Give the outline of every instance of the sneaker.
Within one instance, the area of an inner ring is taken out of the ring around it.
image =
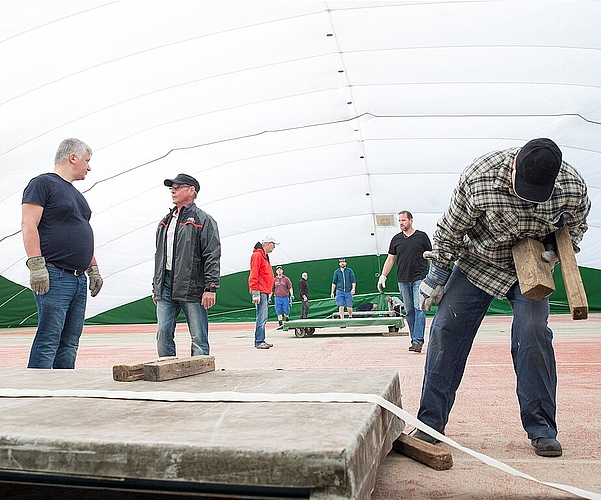
[[[415,438],[428,443],[436,445],[437,444],[441,442],[441,441],[433,437],[418,429],[417,428],[414,432],[409,435],[411,435]]]
[[[256,347],[254,348],[261,349],[268,349],[272,347],[272,344],[269,344],[265,342],[263,342],[254,346]]]
[[[289,321],[289,316],[286,316],[285,314],[284,319],[285,321]]]
[[[546,438],[542,437],[540,438],[536,438],[531,440],[532,445],[534,448],[537,455],[545,457],[558,457],[562,455],[562,448],[559,442],[554,438]]]
[[[281,326],[283,325],[283,321],[282,320],[278,320],[278,325]]]
[[[415,352],[417,353],[421,353],[422,349],[422,345],[418,342],[412,342],[411,346],[409,347],[409,351]]]

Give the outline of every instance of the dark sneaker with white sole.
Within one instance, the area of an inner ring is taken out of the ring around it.
[[[418,429],[416,429],[415,432],[411,433],[410,435],[415,438],[428,443],[436,445],[437,444],[441,442],[441,441]]]

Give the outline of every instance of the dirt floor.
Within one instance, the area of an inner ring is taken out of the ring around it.
[[[555,345],[559,376],[558,395],[558,412],[559,438],[565,452],[561,458],[543,458],[535,455],[520,423],[509,345],[510,317],[487,317],[476,339],[446,432],[447,436],[466,447],[494,458],[541,481],[568,485],[600,495],[587,498],[601,498],[601,316],[595,314],[582,322],[563,316],[552,316],[550,324],[555,333]],[[401,382],[403,408],[413,415],[417,414],[425,354],[410,353],[408,336],[383,336],[376,326],[361,330],[333,328],[318,330],[312,337],[296,338],[293,332],[277,330],[275,324],[268,324],[267,341],[275,344],[271,350],[258,350],[253,347],[253,324],[210,324],[211,354],[215,356],[216,370],[398,370]],[[443,443],[444,448],[452,451],[454,464],[449,471],[436,471],[392,450],[379,470],[372,500],[415,499],[565,499],[579,496],[503,472]],[[155,325],[86,326],[78,355],[77,369],[110,369],[116,364],[156,359]],[[0,330],[0,368],[25,368],[34,331],[30,329]],[[178,355],[189,356],[189,339],[186,326],[179,324],[177,333]]]

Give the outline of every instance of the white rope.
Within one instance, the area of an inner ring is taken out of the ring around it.
[[[470,455],[486,464],[509,474],[573,494],[583,498],[594,500],[601,500],[601,494],[566,485],[542,481],[520,471],[484,454],[469,449],[431,428],[404,410],[380,396],[372,394],[348,393],[290,393],[280,394],[225,392],[197,393],[162,391],[145,392],[94,390],[53,390],[31,389],[0,389],[0,397],[9,398],[46,398],[50,397],[112,399],[154,401],[183,402],[304,402],[337,403],[371,403],[376,404],[389,411],[401,419],[434,437],[465,453]]]

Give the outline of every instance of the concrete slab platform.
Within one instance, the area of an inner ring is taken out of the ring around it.
[[[546,458],[535,455],[520,422],[510,350],[511,316],[487,317],[479,329],[445,434],[462,445],[501,461],[543,481],[570,485],[601,494],[601,344],[601,314],[590,314],[586,321],[574,321],[567,315],[551,315],[549,323],[553,331],[558,373],[558,437],[565,451],[562,457]],[[428,339],[426,331],[426,348],[419,354],[408,351],[410,340],[408,336],[385,338],[380,332],[351,334],[347,328],[328,335],[324,329],[317,335],[301,339],[288,332],[277,330],[277,322],[267,324],[267,341],[275,345],[269,350],[254,349],[254,323],[210,324],[211,354],[215,356],[216,370],[314,372],[352,370],[368,374],[374,370],[392,370],[399,373],[404,409],[415,416],[418,411]],[[489,500],[567,500],[579,497],[502,472],[444,444],[440,448],[452,451],[454,465],[450,470],[437,471],[392,450],[378,469],[372,500],[429,500],[434,499]],[[109,373],[112,365],[156,357],[156,324],[85,326],[75,371],[105,370]],[[35,328],[0,330],[0,369],[25,369]],[[45,500],[49,498],[67,498],[71,500],[104,500],[108,497],[90,495],[90,490],[82,490],[80,496],[72,489],[49,493],[49,488],[31,488],[26,496],[16,496],[9,486],[0,485],[0,497],[4,500]],[[177,355],[186,356],[190,351],[190,337],[185,323],[177,327]],[[110,500],[145,500],[166,498],[159,494],[152,497],[145,494],[111,492]],[[169,494],[169,500],[184,500],[188,497]],[[0,412],[0,429],[5,414]]]
[[[199,488],[220,486],[223,495],[235,490],[242,498],[245,485],[252,494],[259,486],[267,497],[270,489],[285,497],[287,492],[304,492],[311,498],[369,499],[374,487],[378,468],[392,448],[392,443],[403,430],[404,422],[372,403],[202,402],[149,401],[82,398],[4,398],[0,400],[0,470],[5,480],[27,473],[53,475],[53,482],[58,477],[86,479],[134,480],[194,484]],[[114,382],[110,370],[0,370],[0,388],[95,391],[132,391],[151,394],[156,392],[187,393],[233,392],[282,394],[344,392],[379,395],[401,407],[400,379],[396,371],[304,371],[220,371],[164,382]]]

